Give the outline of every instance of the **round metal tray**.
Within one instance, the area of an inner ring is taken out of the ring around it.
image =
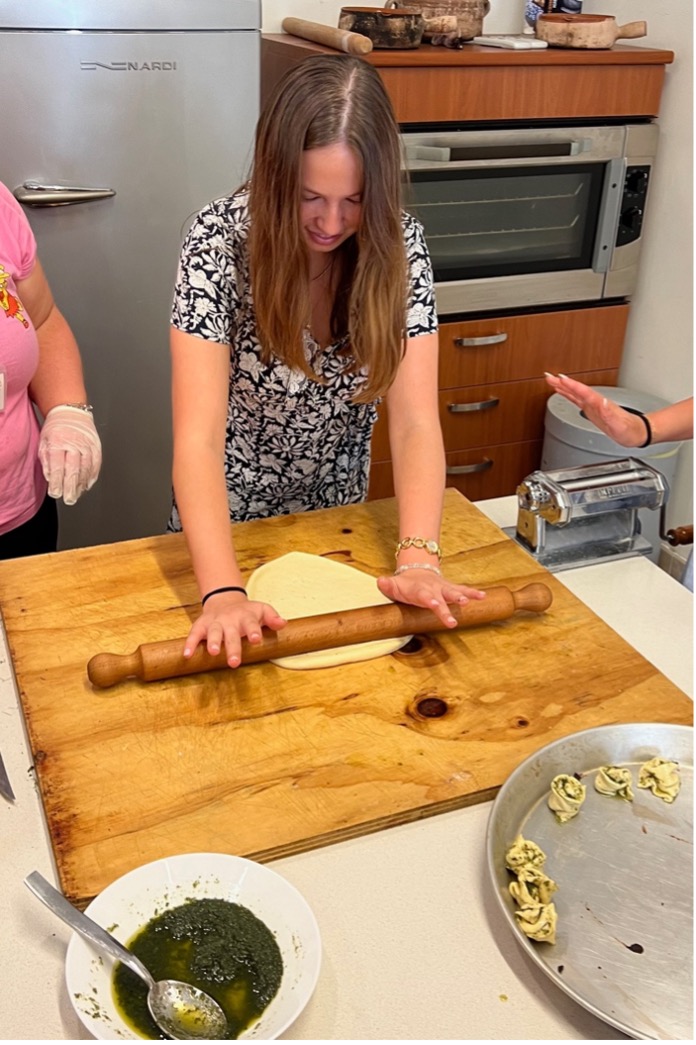
[[[634,1039],[693,1040],[693,947],[692,904],[693,870],[693,731],[690,727],[661,724],[629,724],[597,728],[576,733],[546,746],[522,763],[501,788],[492,808],[487,831],[488,868],[497,898],[517,941],[548,977],[579,1004]],[[547,856],[545,870],[559,887],[553,898],[559,916],[555,945],[532,942],[519,931],[513,913],[515,905],[507,887],[514,879],[505,866],[505,852],[518,833],[540,845]],[[682,785],[675,803],[669,804],[637,786],[639,765],[655,756],[679,762]],[[557,773],[581,774],[588,794],[578,816],[561,825],[546,804],[550,782]],[[633,769],[635,801],[604,797],[594,790],[594,775],[600,765],[624,765]]]

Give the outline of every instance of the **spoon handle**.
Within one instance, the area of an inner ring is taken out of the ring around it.
[[[144,980],[150,988],[154,985],[154,979],[140,960],[103,928],[74,906],[38,872],[34,871],[27,876],[24,881],[28,888],[55,914],[75,931],[121,962]]]

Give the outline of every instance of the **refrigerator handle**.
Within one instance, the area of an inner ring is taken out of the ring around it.
[[[34,181],[28,180],[14,190],[14,196],[20,204],[32,207],[51,207],[82,203],[116,196],[115,190],[108,188],[70,187],[40,184]]]

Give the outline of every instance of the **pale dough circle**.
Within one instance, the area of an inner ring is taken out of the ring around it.
[[[320,556],[299,552],[290,552],[259,567],[250,575],[246,587],[249,599],[269,603],[285,620],[390,603],[389,599],[379,591],[375,578],[352,567]],[[299,670],[329,667],[371,659],[395,652],[410,641],[411,635],[380,640],[274,659],[273,663],[282,667]]]

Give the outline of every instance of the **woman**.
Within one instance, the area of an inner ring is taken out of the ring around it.
[[[378,400],[386,395],[400,531],[394,576],[378,580],[380,590],[394,600],[431,608],[446,625],[455,626],[448,604],[484,597],[481,591],[447,582],[440,574],[438,544],[444,485],[444,455],[437,403],[437,329],[431,267],[420,224],[401,210],[400,140],[392,108],[377,72],[365,62],[345,56],[318,56],[303,61],[284,77],[266,106],[258,124],[252,176],[248,186],[202,210],[182,249],[172,317],[175,506],[169,528],[185,530],[204,609],[186,639],[185,657],[203,640],[214,655],[224,642],[229,666],[239,666],[242,636],[259,643],[262,625],[278,630],[285,623],[271,606],[247,600],[228,523],[358,502],[367,496],[370,439]]]
[[[101,461],[101,446],[87,401],[78,347],[67,323],[56,306],[36,253],[36,243],[27,219],[10,191],[0,183],[0,560],[56,550],[58,526],[55,499],[62,497],[69,506],[97,481]],[[40,425],[34,406],[46,420]]]

